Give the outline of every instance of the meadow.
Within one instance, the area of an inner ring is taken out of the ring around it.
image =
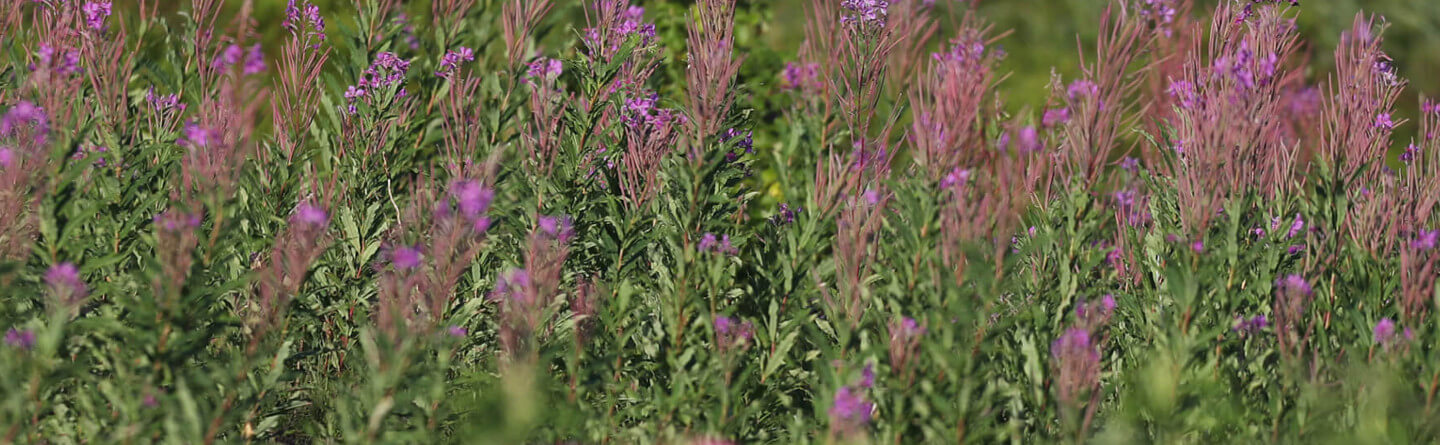
[[[1440,274],[1440,103],[1426,97],[1437,39],[1420,12],[1390,20],[1345,1],[1318,6],[1283,0],[1102,0],[1058,31],[1038,25],[1061,19],[991,2],[954,0],[719,0],[145,1],[33,0],[0,4],[0,355],[0,443],[494,443],[498,444],[999,443],[1440,443],[1437,279]],[[1403,45],[1385,39],[1398,22]]]

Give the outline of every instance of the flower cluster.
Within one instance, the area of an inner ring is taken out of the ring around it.
[[[624,121],[633,129],[647,128],[658,133],[663,132],[673,124],[682,124],[686,121],[684,115],[673,109],[658,107],[659,95],[653,92],[649,92],[626,100]]]
[[[1215,76],[1227,79],[1242,90],[1254,89],[1258,85],[1268,85],[1277,74],[1279,60],[1277,54],[1271,51],[1257,57],[1248,41],[1240,42],[1240,47],[1234,53],[1218,56],[1213,60],[1211,69]]]
[[[900,320],[889,322],[888,350],[890,362],[893,372],[903,373],[912,359],[916,357],[922,336],[927,332],[926,327],[910,317],[902,317]]]
[[[1085,393],[1098,386],[1101,366],[1099,349],[1090,332],[1080,328],[1071,328],[1051,343],[1051,356],[1055,371],[1054,381],[1059,400],[1067,406],[1076,406],[1084,401],[1080,399]]]
[[[829,412],[832,433],[845,437],[861,434],[868,426],[872,418],[875,404],[866,398],[864,392],[873,385],[873,372],[868,365],[865,370],[866,375],[859,384],[843,386],[836,391]]]
[[[769,219],[771,223],[778,226],[791,224],[795,222],[797,216],[802,210],[802,208],[798,206],[792,208],[787,202],[779,204],[777,213]]]
[[[0,119],[0,137],[18,137],[22,134],[28,132],[31,136],[36,147],[45,145],[49,131],[49,118],[44,109],[31,102],[25,101],[18,101]]]
[[[737,349],[742,350],[748,348],[754,335],[754,325],[749,320],[741,321],[725,316],[715,316],[713,324],[717,346],[722,355]]]
[[[586,47],[607,59],[617,53],[623,44],[633,37],[638,39],[638,47],[648,47],[656,41],[656,28],[654,24],[644,22],[644,7],[630,5],[621,8],[609,23],[601,23],[606,28],[592,27],[583,30],[583,42]]]
[[[1399,331],[1396,322],[1389,318],[1383,318],[1375,324],[1372,330],[1372,339],[1376,346],[1388,349],[1399,345],[1398,340],[1403,338],[1406,342],[1413,341],[1414,337],[1414,333],[1412,329],[1407,327]]]
[[[1151,22],[1155,29],[1167,37],[1171,37],[1173,32],[1172,25],[1178,12],[1175,6],[1176,0],[1140,0],[1138,13],[1140,17]]]
[[[112,2],[108,1],[89,1],[84,4],[82,8],[86,25],[91,29],[95,31],[104,32],[108,26],[104,23],[112,12]]]
[[[37,50],[37,63],[29,67],[31,71],[44,71],[57,74],[63,77],[81,73],[80,62],[80,54],[78,50],[67,48],[57,48],[48,43],[42,43]]]
[[[722,235],[718,237],[712,233],[704,233],[698,244],[698,249],[702,252],[730,256],[738,255],[738,249],[732,245],[729,234]]]
[[[1075,307],[1075,314],[1078,326],[1092,332],[1096,331],[1101,327],[1107,324],[1113,315],[1116,307],[1116,301],[1112,295],[1106,294],[1099,301],[1089,302],[1082,300],[1077,303]]]
[[[541,83],[554,81],[563,73],[563,62],[557,59],[545,58],[541,57],[528,64],[527,77],[526,81],[532,83],[537,82]]]
[[[477,180],[457,180],[450,183],[449,195],[453,203],[453,208],[450,202],[440,202],[436,209],[436,217],[442,219],[457,215],[477,233],[483,233],[489,229],[491,223],[487,213],[494,198],[494,191]]]
[[[303,34],[308,38],[313,38],[312,47],[319,47],[319,41],[325,40],[325,22],[319,8],[308,0],[302,5],[297,6],[295,0],[289,0],[286,10],[286,16],[281,25],[293,34]]]
[[[436,77],[450,78],[459,68],[462,63],[473,61],[475,57],[473,50],[467,47],[460,46],[456,49],[447,51],[441,60],[439,68],[435,73]]]
[[[419,245],[399,245],[391,247],[387,255],[390,265],[396,270],[400,271],[417,269],[423,264],[424,255]]]
[[[255,43],[247,49],[237,44],[231,44],[225,47],[213,60],[211,66],[216,72],[223,72],[238,64],[242,66],[242,74],[251,75],[265,71],[266,65],[261,44]]]
[[[720,139],[722,143],[730,143],[733,141],[735,148],[742,150],[747,154],[754,154],[753,131],[743,131],[733,128],[729,128],[721,135]],[[731,151],[727,153],[726,158],[728,162],[733,162],[739,157],[739,153]]]
[[[1259,333],[1269,326],[1268,318],[1263,314],[1259,314],[1248,318],[1238,315],[1235,318],[1235,323],[1231,330],[1245,336],[1254,335]]]
[[[360,100],[371,96],[373,92],[396,86],[400,86],[394,97],[405,97],[407,94],[403,84],[411,62],[401,59],[392,52],[379,52],[373,62],[361,75],[356,85],[349,86],[344,95],[348,103],[348,111],[352,114],[357,112],[356,102]]]
[[[841,0],[841,7],[843,11],[840,22],[847,26],[865,29],[883,28],[888,17],[889,1],[883,0]]]
[[[72,263],[64,262],[49,267],[44,277],[44,281],[51,297],[62,306],[72,308],[78,306],[88,295],[88,288],[80,277],[79,269]]]
[[[23,350],[30,350],[35,346],[36,340],[36,334],[31,330],[21,330],[17,328],[12,328],[7,331],[4,342],[11,347]]]
[[[782,88],[786,90],[796,90],[804,93],[809,94],[819,91],[823,86],[822,80],[819,73],[819,64],[811,63],[787,62],[781,73],[782,84]]]

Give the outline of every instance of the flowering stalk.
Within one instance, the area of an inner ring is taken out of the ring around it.
[[[105,123],[118,133],[123,129],[132,127],[127,125],[130,116],[128,94],[129,82],[132,77],[135,59],[141,52],[140,48],[143,43],[143,37],[137,40],[134,47],[125,47],[128,35],[123,22],[116,32],[107,35],[108,26],[105,21],[111,14],[111,2],[91,2],[86,3],[82,10],[85,14],[88,30],[79,49],[82,59],[89,61],[90,67],[85,72],[94,95],[98,100],[100,115]],[[147,3],[143,0],[138,3],[139,10],[143,11]]]
[[[0,118],[0,260],[14,261],[21,260],[26,256],[39,225],[37,210],[41,201],[48,190],[53,163],[49,151],[48,141],[50,130],[49,118],[45,110],[32,103],[22,101],[13,105]]]
[[[1083,77],[1062,89],[1057,77],[1052,83],[1052,95],[1060,97],[1063,107],[1051,110],[1066,116],[1062,118],[1046,115],[1047,126],[1058,125],[1062,136],[1060,140],[1061,164],[1065,177],[1080,180],[1081,185],[1089,189],[1096,185],[1120,142],[1121,129],[1128,128],[1145,106],[1126,99],[1128,92],[1137,90],[1142,79],[1129,70],[1149,44],[1149,34],[1145,32],[1145,22],[1131,15],[1107,7],[1100,24],[1100,34],[1096,43],[1096,54],[1088,60],[1082,59],[1081,66]]]
[[[389,237],[392,241],[386,256],[387,262],[376,265],[379,275],[378,309],[375,321],[391,340],[398,342],[406,335],[423,335],[434,332],[445,317],[461,275],[469,268],[484,245],[491,222],[488,213],[495,194],[490,179],[495,177],[494,157],[476,172],[469,171],[443,186],[432,183],[419,189],[400,217],[400,223]]]
[[[985,149],[981,109],[988,91],[995,81],[992,69],[1002,56],[999,52],[986,46],[989,29],[971,16],[967,15],[949,50],[933,54],[927,73],[922,74],[916,88],[910,93],[910,101],[915,110],[909,138],[915,147],[915,162],[928,172],[932,180],[937,181],[955,169],[977,167],[985,155],[995,153]]]
[[[673,110],[656,107],[659,96],[652,92],[640,92],[638,96],[626,100],[624,121],[625,151],[621,154],[622,170],[619,179],[619,188],[632,208],[641,208],[658,193],[662,183],[658,174],[664,158],[673,151],[680,130],[687,122],[685,116]]]
[[[266,331],[278,326],[291,299],[297,296],[305,281],[309,268],[325,251],[332,240],[328,230],[330,220],[327,209],[333,201],[333,188],[327,188],[317,196],[303,200],[298,204],[288,219],[288,224],[276,237],[269,256],[259,270],[255,297],[245,305],[247,326],[251,329],[251,351],[255,350]]]
[[[431,16],[434,21],[434,26],[445,31],[442,43],[451,43],[450,39],[456,38],[459,28],[464,22],[467,16],[476,3],[476,0],[439,0],[431,3],[432,12]],[[534,3],[539,3],[547,0],[542,0]]]
[[[834,261],[836,273],[838,295],[833,296],[827,290],[823,295],[826,303],[831,309],[831,313],[843,316],[849,327],[858,327],[868,305],[869,291],[866,284],[878,255],[878,242],[876,238],[885,220],[884,214],[891,195],[882,189],[868,189],[859,196],[850,195],[836,217],[837,231],[833,243]]]
[[[293,162],[296,150],[300,147],[314,120],[320,101],[319,76],[330,54],[330,47],[321,44],[325,41],[325,23],[318,7],[308,1],[298,6],[294,0],[289,0],[283,25],[290,33],[290,38],[285,41],[278,64],[275,100],[272,104],[272,119],[275,124],[276,143],[287,162]]]
[[[540,175],[549,175],[554,166],[559,154],[561,131],[560,125],[564,107],[562,102],[566,95],[558,80],[563,71],[563,63],[557,59],[540,58],[530,63],[526,82],[531,91],[530,104],[530,117],[525,124],[525,130],[521,137],[522,145],[528,152],[530,161],[527,165],[532,166]]]
[[[1349,190],[1355,185],[1364,186],[1372,183],[1381,173],[1378,168],[1389,145],[1391,132],[1400,122],[1398,118],[1392,116],[1394,104],[1407,81],[1398,77],[1389,57],[1381,49],[1383,26],[1377,26],[1373,19],[1357,14],[1350,31],[1342,34],[1340,43],[1335,50],[1336,71],[1328,83],[1322,102],[1321,137],[1319,144],[1319,159],[1332,173],[1332,186],[1344,184],[1345,187],[1332,190]]]
[[[56,309],[63,311],[72,317],[76,315],[90,293],[88,288],[80,276],[79,269],[73,263],[63,262],[54,265],[49,268],[44,276],[44,280],[47,291]]]
[[[501,345],[508,358],[513,362],[530,362],[539,348],[536,344],[538,331],[545,317],[544,313],[558,292],[562,278],[563,264],[569,252],[569,243],[574,237],[573,227],[569,217],[539,216],[537,226],[529,238],[525,267],[508,271],[499,278],[489,298],[499,304]]]
[[[699,151],[706,139],[720,132],[735,97],[735,91],[731,88],[744,57],[736,57],[733,50],[733,34],[735,10],[735,0],[700,0],[697,4],[688,27],[687,47],[689,64],[686,72],[688,88],[690,122],[692,127],[692,150]],[[692,153],[692,159],[702,158]]]
[[[1314,326],[1314,319],[1307,324],[1306,310],[1313,298],[1313,290],[1308,282],[1302,277],[1293,274],[1277,280],[1275,284],[1276,290],[1274,308],[1278,349],[1287,360],[1301,357],[1310,332]]]
[[[507,51],[507,56],[511,67],[518,67],[526,57],[525,48],[527,42],[533,35],[534,29],[551,8],[551,0],[510,0],[503,4],[501,12],[502,35]],[[474,0],[467,0],[473,3]]]
[[[888,351],[892,372],[906,376],[910,376],[908,364],[916,357],[922,338],[926,332],[926,327],[912,318],[903,317],[888,324]]]
[[[1183,226],[1195,237],[1207,231],[1210,220],[1231,200],[1255,189],[1262,196],[1272,198],[1292,190],[1292,171],[1296,154],[1294,144],[1286,139],[1283,120],[1269,118],[1283,112],[1284,64],[1295,50],[1297,35],[1292,22],[1279,7],[1266,5],[1252,19],[1236,22],[1229,6],[1224,6],[1214,16],[1208,46],[1202,47],[1197,39],[1182,77],[1171,80],[1168,92],[1175,105],[1171,121],[1174,142],[1172,160],[1161,164],[1163,171],[1176,182]]]

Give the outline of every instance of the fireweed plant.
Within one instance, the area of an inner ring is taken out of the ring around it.
[[[964,1],[811,0],[803,17],[804,41],[789,60],[749,56],[769,16],[763,2],[668,2],[508,0],[358,1],[328,10],[304,0],[289,0],[277,24],[284,38],[264,45],[251,2],[193,0],[177,14],[159,14],[156,1],[36,0],[0,5],[0,419],[0,443],[1052,443],[1434,442],[1440,439],[1440,331],[1434,318],[1440,258],[1440,103],[1424,100],[1414,117],[1394,110],[1406,83],[1385,51],[1385,19],[1359,13],[1334,50],[1334,72],[1312,70],[1294,20],[1306,9],[1289,1],[1114,0],[1106,3],[1097,40],[1082,45],[1078,76],[1054,76],[1044,106],[1012,114],[1005,100],[1004,37]],[[1418,127],[1416,141],[1393,140],[1401,126]]]

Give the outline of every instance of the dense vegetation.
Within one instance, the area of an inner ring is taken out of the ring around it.
[[[0,376],[0,443],[430,442],[491,443],[1254,443],[1428,443],[1440,440],[1437,296],[1440,175],[1440,103],[1397,108],[1408,87],[1383,41],[1385,20],[1360,12],[1333,40],[1333,70],[1313,67],[1295,21],[1307,8],[1284,1],[1114,0],[1079,49],[1078,65],[1055,70],[1041,107],[1016,106],[1007,100],[1006,33],[989,24],[973,1],[814,0],[784,21],[804,28],[798,51],[781,61],[747,59],[768,5],[730,0],[661,3],[665,14],[622,0],[571,2],[540,0],[364,0],[337,6],[290,0],[278,25],[256,19],[252,1],[194,0],[171,13],[154,2],[39,0],[0,4]]]

